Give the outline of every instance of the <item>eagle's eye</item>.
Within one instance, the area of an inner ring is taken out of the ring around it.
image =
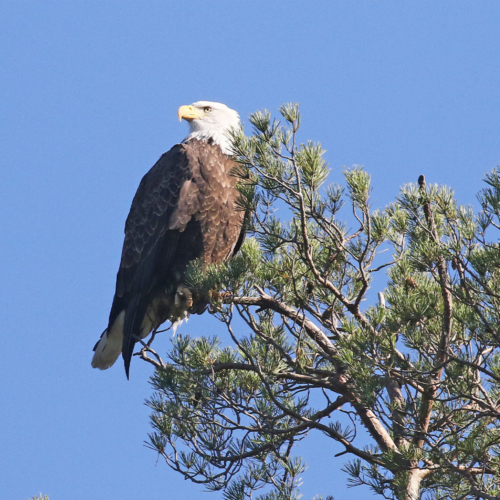
[[[210,107],[205,107],[204,110],[205,113],[208,113],[212,111],[212,108]]]

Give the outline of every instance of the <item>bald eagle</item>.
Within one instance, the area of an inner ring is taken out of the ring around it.
[[[185,317],[190,313],[202,313],[207,305],[207,297],[198,291],[190,290],[185,281],[186,268],[191,261],[198,258],[207,263],[218,263],[230,258],[237,252],[244,239],[243,222],[244,215],[237,205],[238,193],[233,170],[236,165],[231,156],[229,131],[240,126],[239,114],[223,104],[205,101],[179,107],[178,118],[188,121],[190,130],[188,137],[164,154],[143,178],[135,195],[125,226],[125,236],[114,296],[107,327],[94,347],[92,366],[104,370],[113,365],[122,352],[127,379],[135,343],[149,334],[167,320],[174,322]]]

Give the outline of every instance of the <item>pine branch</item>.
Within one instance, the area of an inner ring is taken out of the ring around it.
[[[434,369],[427,383],[427,387],[422,396],[418,425],[419,429],[415,436],[414,441],[420,449],[423,446],[425,441],[424,437],[428,430],[431,418],[433,404],[437,394],[443,370],[443,364],[447,361],[449,340],[452,334],[452,326],[453,304],[452,295],[449,289],[450,282],[445,259],[439,253],[437,265],[439,277],[439,283],[444,304],[444,308],[441,335],[437,352],[434,361]],[[435,245],[439,246],[440,242],[430,202],[427,198],[425,178],[422,174],[419,178],[419,186],[424,200],[423,207],[428,227]]]
[[[263,309],[271,309],[280,314],[294,321],[305,329],[310,338],[315,341],[317,345],[321,347],[323,351],[337,368],[337,373],[330,380],[334,391],[346,397],[356,411],[368,431],[374,438],[382,450],[393,450],[397,451],[397,447],[385,428],[375,415],[372,410],[363,405],[351,386],[346,376],[342,374],[343,369],[340,363],[336,360],[337,352],[335,347],[324,333],[313,323],[303,315],[293,308],[281,302],[265,293],[262,289],[257,288],[260,295],[259,297],[235,297],[229,300],[236,304],[257,306]]]

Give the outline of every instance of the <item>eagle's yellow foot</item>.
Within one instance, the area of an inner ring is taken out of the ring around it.
[[[175,306],[179,308],[181,307],[187,310],[191,309],[193,305],[193,299],[192,294],[188,287],[184,285],[179,285],[176,292],[175,297]]]
[[[223,292],[220,292],[216,290],[210,290],[209,293],[209,297],[210,301],[214,302],[223,301],[231,296],[231,293],[227,291]]]

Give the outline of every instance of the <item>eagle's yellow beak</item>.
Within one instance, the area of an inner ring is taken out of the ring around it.
[[[178,110],[178,117],[180,122],[183,119],[188,120],[188,121],[202,117],[204,114],[202,110],[197,109],[191,105],[182,105]]]

